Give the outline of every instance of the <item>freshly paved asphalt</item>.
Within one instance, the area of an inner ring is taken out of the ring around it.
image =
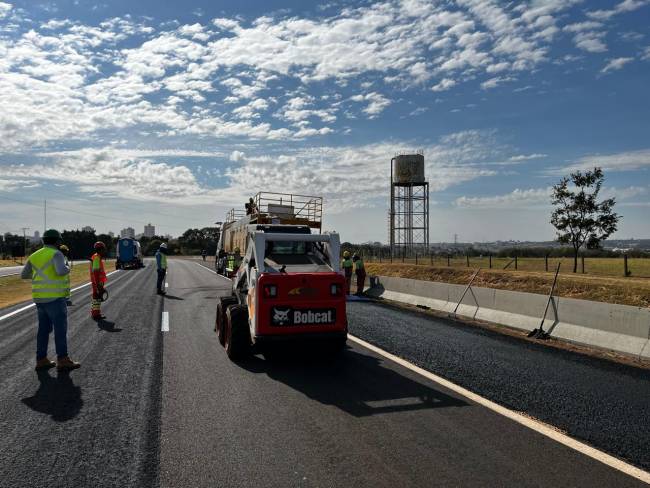
[[[137,271],[122,271],[110,277],[110,298],[103,307],[111,322],[98,325],[89,320],[88,288],[75,292],[70,313],[69,349],[84,366],[68,375],[51,372],[38,376],[33,370],[35,315],[33,308],[0,322],[0,470],[0,486],[234,486],[644,486],[637,481],[484,408],[354,344],[338,359],[298,353],[271,362],[258,355],[239,365],[229,362],[213,331],[216,297],[227,293],[228,283],[192,261],[170,260],[168,297],[155,296],[153,266]],[[618,396],[625,388],[637,388],[641,396],[647,391],[647,378],[570,354],[558,360],[558,352],[537,348],[431,318],[368,303],[350,303],[349,314],[351,332],[487,396],[516,408],[515,397],[530,398],[530,411],[559,408],[552,398],[545,397],[552,382],[568,407],[556,415],[577,432],[602,424],[607,436],[625,435],[633,453],[647,448],[647,420],[635,431],[630,425],[611,428],[610,401],[619,398],[612,408],[647,409],[648,394],[644,404]],[[603,394],[592,409],[588,384],[571,394],[573,383],[563,384],[572,376],[597,384]],[[169,312],[169,332],[160,332],[162,310]],[[543,381],[556,364],[563,374]],[[537,373],[531,373],[545,358],[549,365]],[[628,456],[635,463],[644,467],[647,460]],[[616,442],[595,437],[606,448]],[[521,380],[528,370],[535,381]]]

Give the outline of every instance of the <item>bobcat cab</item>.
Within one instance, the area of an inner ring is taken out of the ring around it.
[[[232,295],[220,298],[217,307],[215,328],[220,342],[231,359],[237,359],[264,348],[273,343],[294,340],[308,340],[324,343],[336,350],[344,348],[347,338],[345,282],[340,272],[340,243],[338,233],[321,232],[322,198],[272,193],[258,193],[247,215],[235,221],[227,219],[223,227],[218,253],[226,256],[237,248],[241,251],[241,262],[232,277]]]

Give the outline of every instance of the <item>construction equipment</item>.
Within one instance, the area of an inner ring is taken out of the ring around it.
[[[234,360],[242,358],[253,352],[268,350],[271,344],[293,340],[310,340],[326,344],[334,350],[343,350],[347,339],[347,327],[345,283],[340,271],[340,243],[338,234],[329,232],[321,233],[322,198],[274,193],[258,193],[254,199],[254,211],[234,221],[235,210],[231,211],[222,229],[217,254],[218,259],[230,264],[218,264],[232,280],[232,295],[220,298],[217,304],[215,330],[229,357]],[[240,261],[233,261],[237,248],[240,252]],[[319,233],[312,233],[312,229],[317,229]]]
[[[144,267],[140,242],[132,238],[120,238],[117,243],[116,261],[115,265],[116,269],[138,269]]]

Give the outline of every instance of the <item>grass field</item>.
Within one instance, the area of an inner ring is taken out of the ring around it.
[[[0,277],[0,308],[6,307],[21,302],[31,300],[31,280],[23,280],[19,276]],[[71,287],[78,286],[89,281],[89,267],[86,265],[77,265],[72,268],[71,275]],[[114,261],[110,260],[105,263],[107,273],[114,269]]]
[[[650,279],[629,277],[630,278],[576,274],[561,274],[558,280],[555,296],[598,301],[644,307],[650,307]],[[420,265],[396,263],[379,263],[367,262],[366,266],[368,274],[400,277],[459,284],[467,284],[475,270],[473,268]],[[553,273],[529,271],[510,272],[510,271],[483,269],[474,281],[474,286],[543,294],[549,294],[553,279]]]
[[[585,275],[624,277],[624,258],[599,258],[593,257],[584,259],[584,267]],[[506,272],[526,271],[545,272],[545,258],[517,258],[517,270],[512,258],[502,258],[492,257],[492,270],[502,270],[508,265]],[[631,277],[650,278],[650,258],[628,258],[628,269]],[[560,273],[573,275],[573,258],[548,258],[548,273],[554,273],[558,262],[561,262]],[[432,262],[430,257],[418,258],[418,264],[440,267],[447,267],[448,262],[446,257],[434,257]],[[490,268],[490,259],[486,257],[469,257],[469,267],[474,268],[480,267],[486,269]],[[467,259],[463,257],[456,257],[449,260],[450,268],[458,268],[467,267]],[[416,264],[415,258],[404,260],[400,259],[393,259],[393,264]],[[366,262],[379,262],[379,257],[366,257]],[[578,259],[578,274],[582,274],[582,260]],[[391,262],[383,258],[382,263]]]
[[[16,266],[21,265],[21,261],[19,257],[15,260],[11,259],[0,259],[0,267],[5,267]]]

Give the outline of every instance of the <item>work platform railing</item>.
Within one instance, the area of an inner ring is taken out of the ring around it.
[[[276,224],[305,225],[311,228],[322,230],[322,211],[323,201],[322,197],[272,192],[259,192],[253,198],[254,204],[252,208],[246,203],[247,211],[231,209],[226,216],[225,224],[230,224],[248,215],[250,224]]]

